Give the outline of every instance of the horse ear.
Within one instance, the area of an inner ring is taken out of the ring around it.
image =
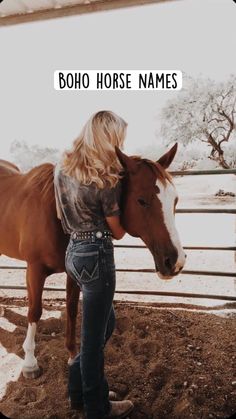
[[[116,146],[115,145],[115,150],[118,158],[124,169],[125,169],[129,172],[135,173],[133,172],[135,172],[137,168],[137,164],[134,159],[133,159],[125,154]]]
[[[165,169],[167,169],[169,167],[173,160],[177,151],[178,145],[178,143],[176,143],[171,149],[160,158],[157,162]]]

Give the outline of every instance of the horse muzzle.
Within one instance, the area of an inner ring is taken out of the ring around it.
[[[180,260],[176,258],[176,254],[173,253],[171,256],[159,258],[159,261],[156,261],[157,257],[155,258],[154,256],[156,272],[160,279],[165,280],[169,280],[176,276],[181,272],[183,268],[185,263],[186,256],[184,253],[184,258],[180,258],[182,259]]]

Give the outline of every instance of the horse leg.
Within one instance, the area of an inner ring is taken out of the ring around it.
[[[34,354],[35,348],[35,343],[36,327],[42,313],[42,295],[44,284],[47,274],[41,265],[28,265],[26,275],[28,295],[29,304],[28,313],[28,327],[27,334],[25,340],[23,344],[23,348],[25,353],[25,357],[23,362],[22,371],[24,377],[29,378],[37,378],[41,373],[40,369],[38,365],[37,360]]]
[[[69,352],[70,357],[68,363],[70,363],[77,354],[76,345],[76,321],[78,310],[78,304],[80,292],[80,288],[79,287],[72,278],[67,275],[66,293],[66,306],[67,312],[66,335],[66,346]]]

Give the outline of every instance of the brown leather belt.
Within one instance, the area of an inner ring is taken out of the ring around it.
[[[71,235],[72,239],[82,240],[99,238],[108,238],[112,237],[112,235],[111,231],[107,230],[103,231],[92,231],[76,232],[72,232]]]

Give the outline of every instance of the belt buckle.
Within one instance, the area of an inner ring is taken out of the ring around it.
[[[102,238],[103,233],[101,231],[97,231],[95,234],[96,238]]]

